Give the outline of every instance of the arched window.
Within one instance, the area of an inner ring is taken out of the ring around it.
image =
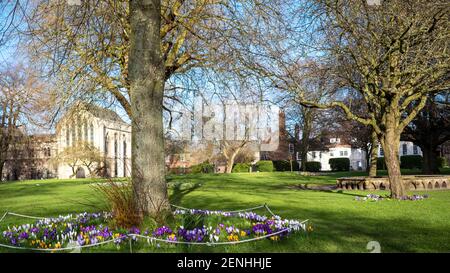
[[[105,157],[109,156],[108,155],[108,148],[109,144],[108,139],[108,134],[106,134],[104,140],[104,149]]]
[[[123,145],[123,175],[124,177],[127,176],[126,167],[127,169],[127,144],[125,139],[124,138]]]
[[[77,119],[77,141],[81,141],[83,140],[82,137],[82,124],[80,120],[81,119]]]
[[[89,130],[87,122],[84,122],[84,141],[87,142],[89,140],[88,135],[88,128]]]
[[[70,127],[68,126],[66,126],[66,146],[70,146]]]
[[[71,144],[72,146],[75,145],[76,139],[76,130],[75,125],[72,125],[71,128]]]
[[[116,178],[118,175],[118,147],[117,134],[115,134],[114,137],[114,174]]]
[[[94,128],[93,123],[90,123],[90,141],[93,145],[94,141]]]

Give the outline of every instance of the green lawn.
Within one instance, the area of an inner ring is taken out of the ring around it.
[[[299,184],[334,184],[337,177],[363,174],[354,172],[333,174],[318,176],[300,176],[294,173],[265,173],[168,176],[171,187],[171,202],[182,206],[196,208],[231,210],[250,207],[268,202],[274,212],[286,218],[309,219],[314,227],[314,232],[306,235],[296,236],[281,242],[274,242],[266,240],[244,245],[224,247],[180,247],[156,249],[142,246],[139,251],[187,251],[240,252],[368,252],[365,247],[369,241],[378,241],[381,245],[381,252],[450,252],[450,190],[434,191],[428,192],[430,198],[423,201],[404,201],[358,202],[353,199],[358,195],[363,196],[369,192],[355,191],[327,191],[301,190],[294,187]],[[93,190],[91,185],[101,180],[43,180],[0,183],[0,213],[7,211],[32,215],[51,216],[86,211],[98,211],[104,207],[98,195]],[[20,218],[7,217],[0,227],[28,221]],[[112,246],[100,248],[96,251],[115,250]],[[386,195],[387,191],[380,191],[376,194]]]

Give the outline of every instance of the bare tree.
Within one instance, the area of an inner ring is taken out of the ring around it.
[[[63,1],[38,1],[29,17],[30,52],[34,52],[35,59],[51,61],[42,65],[63,84],[59,95],[62,102],[70,102],[80,98],[105,102],[116,102],[122,107],[132,122],[132,177],[137,203],[143,214],[154,214],[169,208],[164,168],[163,110],[169,110],[163,102],[167,99],[179,99],[165,92],[166,83],[177,75],[181,75],[195,67],[207,67],[221,60],[224,55],[220,53],[237,26],[237,21],[232,20],[232,14],[240,10],[232,1],[204,0],[200,1],[168,0],[158,1],[92,0],[82,2],[77,6],[69,6]]]
[[[38,80],[33,71],[30,70],[22,65],[9,65],[0,71],[0,177],[1,177],[4,165],[7,158],[14,158],[14,153],[8,155],[13,146],[19,145],[19,142],[23,142],[28,130],[40,125],[39,117],[42,110],[41,108],[43,104],[40,102],[45,98],[43,91],[43,86]]]
[[[392,198],[400,198],[406,195],[405,187],[402,182],[398,154],[401,133],[426,104],[428,94],[448,89],[450,58],[449,53],[449,6],[447,1],[383,1],[381,5],[368,5],[366,1],[318,0],[317,1],[294,3],[286,9],[284,14],[292,12],[298,20],[294,20],[289,16],[278,16],[279,24],[274,23],[272,18],[256,35],[260,35],[253,51],[242,56],[248,67],[277,84],[297,94],[297,100],[303,105],[317,109],[340,108],[348,118],[369,126],[375,131],[383,149],[388,170]],[[303,88],[291,74],[293,69],[306,54],[301,53],[312,48],[308,57],[315,59],[327,73],[327,78],[334,82],[336,92],[332,100],[319,102],[309,100]],[[367,117],[355,114],[351,109],[352,100],[343,101],[347,94],[353,92],[357,93],[367,106]],[[278,38],[268,40],[268,36]]]

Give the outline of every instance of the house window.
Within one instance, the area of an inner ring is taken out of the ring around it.
[[[407,145],[405,142],[402,146],[402,153],[403,155],[407,155]]]
[[[332,152],[330,152],[330,157],[333,157],[334,155],[334,153]]]
[[[312,152],[312,157],[315,158],[316,158],[316,152]]]
[[[294,154],[294,145],[291,143],[289,143],[289,152],[290,154]]]
[[[348,156],[348,151],[344,151],[344,156]]]
[[[344,156],[344,151],[340,151],[340,156]]]
[[[413,145],[413,154],[416,155],[418,154],[418,146],[417,145]]]
[[[380,156],[384,156],[384,151],[382,147],[380,147]]]

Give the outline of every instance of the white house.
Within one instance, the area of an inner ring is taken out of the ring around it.
[[[341,143],[341,139],[336,137],[337,138],[329,138],[328,143],[326,143],[322,149],[314,149],[308,152],[307,159],[309,161],[316,161],[321,163],[321,171],[330,171],[331,169],[329,162],[329,159],[334,158],[349,158],[350,162],[350,170],[365,170],[368,164],[366,156],[366,152],[360,148],[355,148],[350,145],[345,143]],[[423,155],[419,147],[411,142],[401,141],[400,143],[399,156],[410,155]],[[380,158],[384,156],[381,146],[378,149],[378,155]]]

